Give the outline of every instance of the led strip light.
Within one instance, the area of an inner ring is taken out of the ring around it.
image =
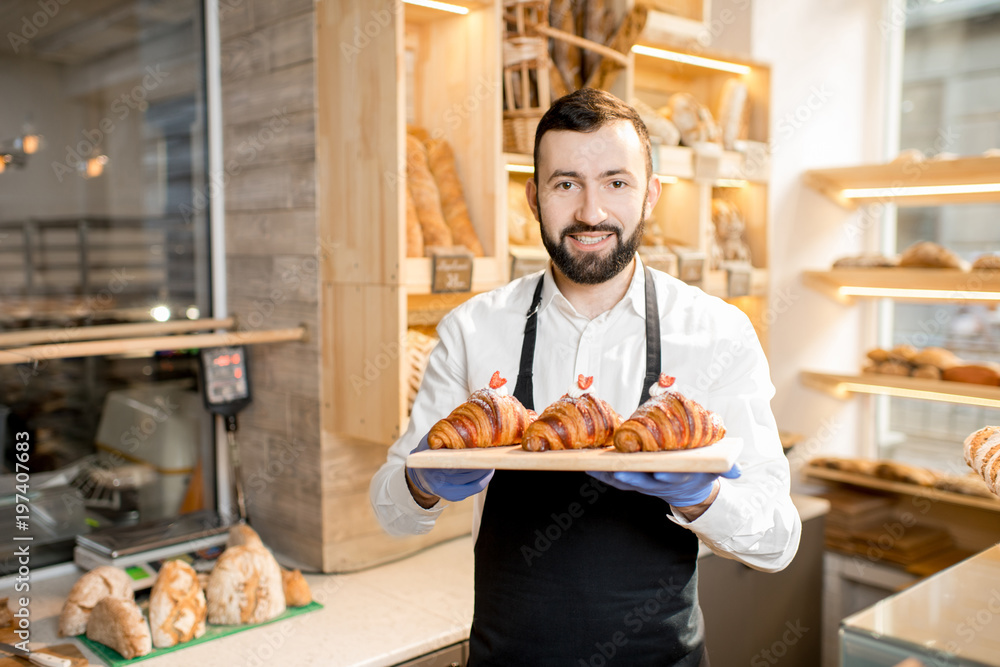
[[[932,186],[906,186],[895,188],[851,188],[842,190],[841,195],[845,198],[882,198],[886,199],[898,197],[947,195],[956,194],[976,194],[1000,192],[1000,183],[988,183],[986,184],[948,185]]]
[[[670,51],[641,45],[634,45],[631,49],[633,53],[681,63],[706,68],[744,75],[752,71],[749,66]]]
[[[469,8],[442,2],[438,2],[434,0],[404,0],[405,4],[409,4],[424,7],[457,14],[465,15],[469,13]]]
[[[838,392],[850,392],[892,396],[896,397],[920,399],[963,404],[971,404],[996,408],[1000,407],[1000,399],[993,399],[980,397],[948,394],[929,390],[923,390],[877,385],[870,385],[851,382],[839,382],[836,387]]]
[[[926,299],[955,300],[973,300],[1000,301],[1000,292],[984,291],[947,290],[922,289],[892,288],[853,286],[842,286],[837,289],[841,295],[846,296]]]

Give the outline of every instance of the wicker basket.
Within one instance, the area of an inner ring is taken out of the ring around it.
[[[544,112],[539,111],[537,115],[526,116],[523,112],[519,112],[515,115],[511,115],[505,112],[503,122],[504,152],[525,154],[529,155],[533,153],[536,128]]]

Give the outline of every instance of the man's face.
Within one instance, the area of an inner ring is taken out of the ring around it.
[[[655,178],[647,182],[643,147],[633,125],[625,120],[603,126],[594,132],[549,131],[542,137],[536,169],[537,189],[533,180],[528,181],[527,196],[533,211],[541,226],[543,242],[557,268],[569,279],[579,284],[598,284],[611,279],[629,265],[641,240],[644,220],[659,194],[659,183]]]

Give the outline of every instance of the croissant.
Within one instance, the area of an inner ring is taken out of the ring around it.
[[[964,442],[964,452],[966,463],[985,480],[990,490],[996,495],[1000,495],[1000,426],[987,426],[967,436]]]
[[[433,425],[428,435],[428,444],[431,449],[455,449],[493,447],[520,443],[527,427],[536,416],[534,412],[526,409],[516,397],[503,394],[495,391],[507,381],[500,378],[496,372],[489,387],[475,391],[466,402],[454,409],[448,416]]]
[[[577,398],[565,395],[546,408],[526,430],[522,444],[524,450],[535,451],[595,448],[611,445],[612,435],[621,422],[621,418],[608,403],[587,393]]]
[[[690,449],[711,445],[724,437],[725,429],[720,416],[707,410],[695,401],[686,397],[675,391],[669,391],[661,395],[652,397],[637,408],[634,414],[617,429],[614,438],[614,446],[618,451],[627,452]]]

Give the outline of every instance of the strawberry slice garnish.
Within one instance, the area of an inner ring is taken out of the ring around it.
[[[489,385],[490,388],[495,390],[506,384],[507,382],[506,378],[501,378],[499,371],[495,371],[490,380]]]
[[[578,386],[581,390],[586,390],[590,388],[593,383],[593,376],[589,376],[585,377],[583,374],[579,374],[577,382]]]
[[[675,377],[669,376],[665,373],[661,373],[659,376],[658,383],[660,387],[667,388],[671,386],[675,383]]]

